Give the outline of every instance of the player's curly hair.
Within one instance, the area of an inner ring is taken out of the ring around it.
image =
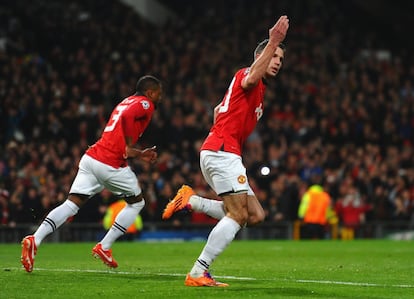
[[[161,81],[155,77],[150,75],[145,75],[138,80],[136,86],[136,94],[140,95],[144,95],[147,90],[153,90],[159,88],[161,85]]]
[[[259,43],[254,51],[254,58],[255,58],[259,55],[260,55],[263,50],[267,44],[269,40],[270,39],[265,39]],[[278,47],[280,47],[285,53],[286,49],[286,45],[284,43],[280,43]]]

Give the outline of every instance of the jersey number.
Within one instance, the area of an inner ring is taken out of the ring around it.
[[[226,97],[225,97],[223,105],[220,107],[218,112],[220,113],[224,113],[228,111],[230,98],[232,93],[232,89],[235,81],[235,77],[233,77],[233,80],[232,80],[227,92]]]
[[[105,127],[104,132],[109,132],[113,130],[119,120],[122,113],[128,106],[124,105],[118,105],[115,109],[111,116],[111,118],[108,122],[107,126]]]
[[[220,106],[218,113],[224,113],[228,111],[230,99],[231,98],[232,90],[235,81],[235,77],[233,77],[233,80],[232,80],[227,92],[227,93],[222,106]],[[255,109],[255,110],[257,121],[261,118],[263,114],[263,109],[262,104],[261,102],[260,106]]]

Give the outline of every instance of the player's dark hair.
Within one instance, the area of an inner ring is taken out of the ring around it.
[[[155,77],[150,75],[145,75],[139,79],[136,85],[136,94],[139,95],[144,95],[147,90],[153,90],[159,88],[161,85],[161,81]]]
[[[266,40],[261,41],[257,46],[254,52],[254,58],[255,58],[262,53],[263,50],[268,43],[269,39],[264,39]],[[281,43],[280,43],[278,47],[280,47],[284,52],[286,49],[286,48],[285,44]]]

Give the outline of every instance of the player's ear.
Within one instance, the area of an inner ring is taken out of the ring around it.
[[[154,93],[155,92],[151,89],[147,89],[149,90],[145,91],[144,95],[148,98],[151,99],[153,99]]]

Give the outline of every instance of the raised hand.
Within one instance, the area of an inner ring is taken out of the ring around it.
[[[287,16],[283,14],[278,20],[275,24],[270,30],[269,28],[269,43],[271,43],[277,45],[285,39],[287,31],[289,27],[289,20]]]

